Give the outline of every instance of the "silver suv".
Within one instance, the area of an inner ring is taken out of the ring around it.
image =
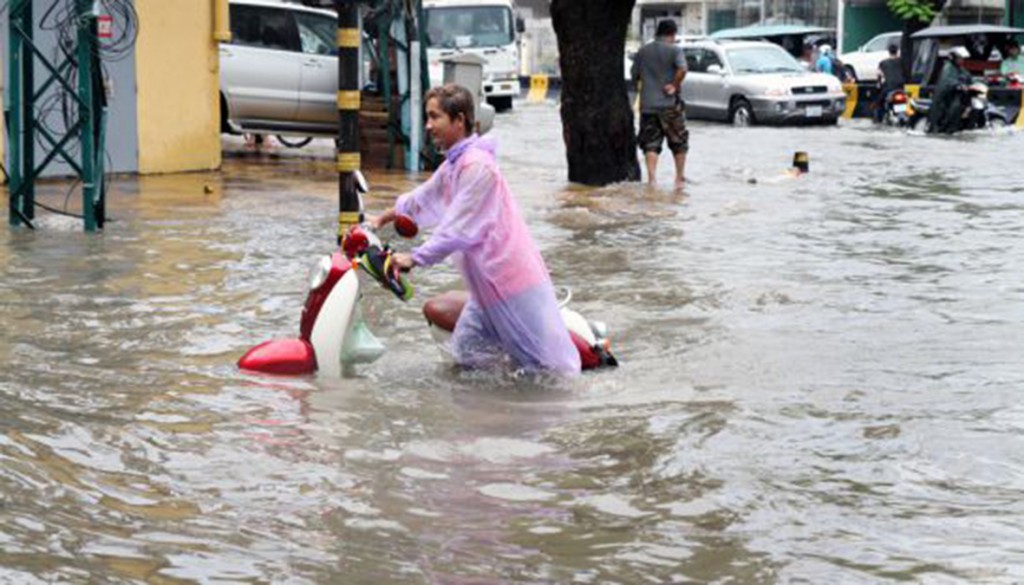
[[[333,136],[337,134],[337,17],[335,11],[312,8],[280,0],[230,0],[231,43],[220,43],[220,100],[222,131],[235,133],[248,132]],[[482,133],[487,132],[493,123],[494,107],[484,103],[477,103],[477,118]]]
[[[296,4],[284,4],[278,0],[233,0],[230,4],[231,43],[220,44],[220,86],[223,129],[235,132],[250,131],[315,135],[333,135],[337,133],[337,70],[336,43],[337,19],[335,12],[310,8]]]
[[[826,74],[809,72],[785,50],[772,43],[756,41],[701,41],[683,44],[688,70],[681,89],[689,117],[728,121],[736,125],[744,126],[756,123],[802,123],[809,122],[835,124],[845,109],[845,96],[838,78]]]

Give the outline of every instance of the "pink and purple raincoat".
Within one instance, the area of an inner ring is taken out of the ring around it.
[[[416,265],[427,266],[435,264],[450,256],[463,276],[470,296],[453,332],[451,350],[457,363],[471,367],[483,366],[504,354],[510,356],[518,366],[528,371],[551,371],[571,375],[580,373],[580,358],[559,312],[553,286],[545,264],[530,235],[497,164],[494,140],[473,135],[459,142],[448,151],[446,160],[427,182],[397,199],[396,212],[410,216],[422,227],[435,229],[429,240],[411,251]]]

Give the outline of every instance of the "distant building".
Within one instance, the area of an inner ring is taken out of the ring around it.
[[[559,70],[557,40],[552,24],[550,14],[550,0],[516,0],[516,7],[517,15],[524,20],[525,31],[520,38],[520,75],[526,75],[538,74],[559,75]]]
[[[877,33],[900,29],[900,21],[889,10],[884,0],[637,0],[629,37],[645,43],[653,38],[657,21],[666,18],[675,19],[683,36],[707,35],[719,30],[756,24],[800,24],[836,28],[843,21],[844,48],[851,50]],[[1014,14],[1014,7],[1021,13],[1022,0],[949,0],[936,24],[988,23],[999,24],[1020,20],[1023,14]],[[844,13],[841,20],[839,12],[842,5]]]

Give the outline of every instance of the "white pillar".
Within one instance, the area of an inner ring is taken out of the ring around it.
[[[837,54],[843,54],[845,50],[844,44],[845,30],[844,14],[845,10],[845,0],[838,0],[837,9],[837,21],[836,32],[837,36],[836,43],[837,45],[836,50]]]
[[[420,171],[421,133],[422,123],[422,89],[421,78],[420,43],[418,38],[410,43],[410,141],[410,151],[406,163],[407,170],[414,171]]]

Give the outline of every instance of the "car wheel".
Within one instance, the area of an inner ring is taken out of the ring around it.
[[[512,109],[513,105],[513,99],[510,95],[505,97],[488,98],[488,102],[493,106],[496,112],[504,112]]]
[[[751,126],[755,123],[753,111],[749,102],[743,98],[736,98],[733,103],[730,115],[730,120],[734,126],[743,127]]]
[[[847,82],[856,83],[858,82],[856,71],[852,65],[845,65],[843,69],[844,77]]]
[[[226,99],[223,93],[220,93],[220,127],[221,133],[230,133],[231,131],[228,122],[228,108]]]
[[[306,146],[312,141],[313,137],[303,137],[291,138],[280,135],[276,135],[277,140],[284,145],[291,148],[300,148]]]

